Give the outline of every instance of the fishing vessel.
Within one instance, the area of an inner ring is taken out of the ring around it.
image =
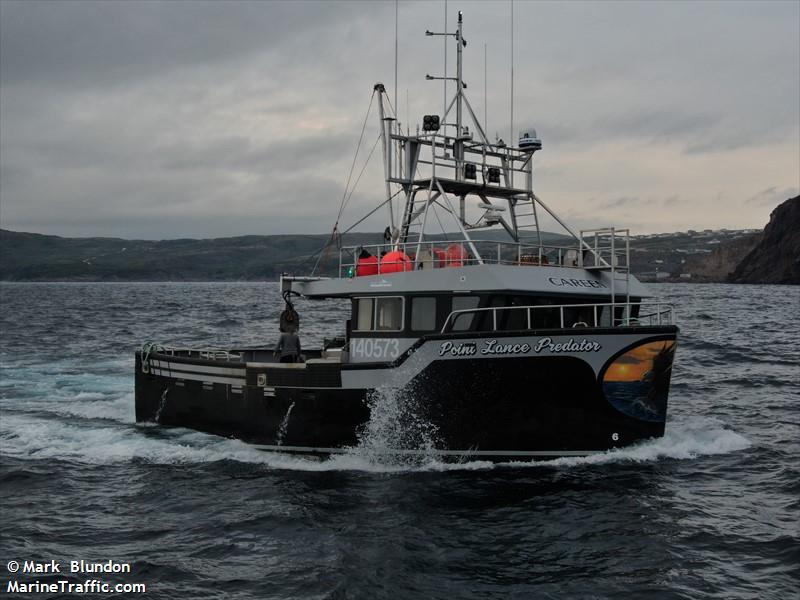
[[[304,353],[303,362],[280,363],[271,347],[210,349],[182,348],[150,343],[135,353],[136,421],[190,428],[245,440],[265,450],[326,455],[349,452],[358,445],[387,395],[405,416],[394,425],[424,424],[425,435],[395,436],[386,453],[513,460],[593,454],[664,435],[670,379],[678,332],[672,307],[657,300],[630,271],[629,230],[612,227],[574,231],[534,192],[533,163],[543,144],[533,129],[521,131],[516,144],[488,138],[467,97],[463,77],[463,17],[459,11],[456,31],[425,34],[447,36],[456,46],[456,76],[425,78],[450,80],[455,92],[440,114],[425,114],[415,131],[403,130],[383,83],[374,85],[385,185],[379,206],[386,208],[387,224],[382,244],[340,248],[336,274],[284,274],[279,282],[286,307],[281,317],[281,330],[293,330],[300,320],[292,298],[336,299],[350,306],[350,318],[342,326],[342,335]],[[562,238],[541,231],[544,217],[564,228]]]

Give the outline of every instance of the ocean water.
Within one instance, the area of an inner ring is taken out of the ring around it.
[[[393,462],[374,450],[397,434],[388,401],[363,446],[327,462],[261,453],[240,442],[186,430],[137,425],[134,421],[133,352],[144,340],[206,346],[271,343],[275,338],[280,304],[276,284],[141,284],[0,284],[0,593],[6,594],[8,582],[100,581],[147,584],[146,598],[329,598],[334,599],[475,598],[792,598],[800,587],[800,356],[798,321],[800,287],[656,284],[655,291],[678,307],[681,331],[671,391],[666,437],[631,448],[592,457],[525,464]],[[39,575],[8,573],[8,561],[80,560],[129,562],[132,573]],[[334,302],[298,301],[305,346],[342,332],[346,308]],[[55,593],[27,597],[109,597]]]

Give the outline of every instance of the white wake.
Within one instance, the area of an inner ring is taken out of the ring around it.
[[[106,426],[97,421],[71,422],[32,415],[5,414],[0,421],[0,453],[15,458],[41,460],[64,460],[90,464],[112,464],[141,460],[159,464],[196,464],[229,461],[264,465],[269,468],[308,471],[358,471],[382,473],[530,468],[569,469],[582,466],[633,463],[651,463],[668,460],[700,460],[704,457],[736,452],[751,447],[750,441],[713,419],[704,418],[670,424],[665,437],[644,442],[634,446],[585,457],[574,457],[543,461],[496,463],[485,461],[469,461],[461,463],[445,463],[432,456],[417,457],[414,461],[400,460],[391,454],[382,454],[376,447],[356,448],[347,453],[320,460],[299,456],[261,451],[243,442],[178,428],[174,429],[110,423]]]

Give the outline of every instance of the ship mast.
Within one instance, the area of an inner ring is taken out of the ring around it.
[[[484,262],[480,252],[471,235],[472,231],[501,226],[514,242],[519,242],[521,230],[533,230],[541,241],[532,174],[533,153],[541,149],[541,141],[527,131],[517,147],[499,140],[491,144],[467,97],[463,71],[464,49],[468,45],[463,36],[463,13],[459,11],[456,31],[439,32],[425,31],[426,36],[444,36],[453,38],[457,45],[455,78],[445,72],[441,76],[425,75],[426,80],[455,81],[455,93],[442,116],[431,114],[423,116],[422,131],[404,133],[395,127],[396,118],[387,115],[385,104],[391,105],[383,84],[376,84],[375,90],[378,95],[379,115],[392,247],[402,244],[416,244],[418,257],[428,234],[429,225],[440,222],[440,212],[450,221],[449,233],[441,224],[443,234],[452,233],[454,224],[460,235],[459,241],[478,263]],[[396,216],[392,207],[392,185],[399,186],[406,197],[402,215]],[[471,222],[467,214],[468,203],[483,213]],[[524,187],[514,187],[514,172],[520,172]],[[454,112],[455,122],[449,122],[448,117]],[[394,229],[398,218],[400,229]]]
[[[462,12],[458,11],[458,26],[456,35],[457,45],[457,73],[456,77],[457,85],[456,114],[457,114],[456,137],[456,143],[459,149],[455,154],[463,163],[463,142],[461,138],[462,135],[463,97],[462,56],[463,52],[463,38],[462,34],[463,30],[463,19]]]
[[[374,91],[379,94],[378,111],[381,129],[383,166],[386,174],[385,180],[386,194],[389,217],[389,229],[393,244],[396,241],[395,229],[396,230],[391,188],[392,145],[392,132],[393,124],[396,119],[385,114],[384,101],[384,97],[387,93],[385,87],[382,83],[377,83],[374,87]]]
[[[413,134],[407,124],[405,136],[397,120],[397,107],[393,107],[383,83],[375,84],[370,106],[377,94],[381,147],[383,159],[386,200],[351,227],[348,232],[385,204],[389,205],[384,247],[408,253],[416,269],[440,260],[441,242],[445,242],[450,266],[466,264],[548,264],[550,253],[560,265],[610,271],[612,302],[615,297],[616,273],[624,273],[625,291],[629,296],[627,231],[613,228],[582,230],[579,236],[535,194],[533,188],[533,154],[543,147],[534,129],[522,130],[516,146],[499,139],[490,142],[465,93],[468,86],[463,78],[464,49],[468,45],[463,36],[463,15],[460,10],[455,32],[425,32],[425,36],[453,37],[457,45],[455,77],[425,75],[426,80],[455,81],[455,93],[442,114],[426,114]],[[548,215],[576,240],[574,248],[564,245],[544,247],[539,218],[540,210]],[[495,236],[490,239],[473,238],[472,231],[499,228],[506,232],[513,243],[505,244]],[[617,266],[619,256],[614,252],[618,240],[625,243],[625,266]],[[396,212],[392,202],[402,193],[406,200],[401,212]],[[442,236],[435,236],[428,231],[435,222],[440,225]],[[471,119],[473,131],[464,123],[465,117]],[[455,107],[455,123],[447,121]],[[453,240],[453,224],[460,237]],[[448,229],[440,217],[441,213],[450,224]],[[347,198],[346,189],[339,216]],[[471,221],[467,213],[468,200],[471,211]],[[515,187],[515,178],[523,187]],[[331,239],[337,234],[336,224]],[[399,189],[392,194],[392,185]]]

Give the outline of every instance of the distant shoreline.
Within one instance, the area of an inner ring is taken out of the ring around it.
[[[116,238],[69,238],[0,229],[0,283],[214,283],[275,284],[282,273],[307,274],[313,270],[324,276],[339,276],[340,260],[337,250],[326,246],[332,241],[329,234],[255,235],[213,239],[131,240]],[[797,283],[789,265],[776,266],[791,259],[799,197],[786,201],[774,210],[766,229],[731,230],[725,229],[638,235],[630,238],[629,264],[631,273],[644,283],[756,283],[760,281],[788,284]],[[382,233],[348,233],[336,242],[339,247],[379,246],[386,245]],[[547,246],[564,246],[571,238],[562,234],[542,232],[542,245]],[[756,257],[760,261],[755,276],[733,277],[734,270]],[[486,231],[480,237],[492,243],[507,240],[505,232]],[[429,237],[429,242],[446,243],[453,236],[443,234]]]
[[[280,280],[194,280],[190,281],[184,280],[118,280],[114,281],[104,280],[8,280],[0,279],[0,285],[37,285],[70,284],[78,285],[83,284],[121,285],[140,284],[154,284],[158,283],[169,284],[184,284],[188,285],[201,284],[240,284],[245,285],[268,284],[278,285]],[[749,285],[758,286],[770,285],[785,286],[800,285],[793,283],[773,283],[769,284],[742,282],[683,280],[655,281],[640,279],[647,286],[658,285],[720,285],[743,286]]]

